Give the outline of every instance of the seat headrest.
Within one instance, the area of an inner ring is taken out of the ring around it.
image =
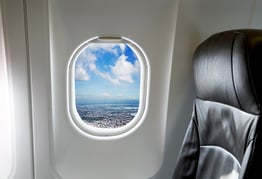
[[[248,29],[242,29],[240,30],[234,30],[218,33],[213,35],[199,45],[194,54],[194,73],[197,97],[206,100],[217,102],[236,107],[246,112],[254,114],[261,114],[262,88],[262,30]]]

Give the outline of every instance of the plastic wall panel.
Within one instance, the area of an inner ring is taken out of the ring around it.
[[[7,178],[18,179],[24,178],[29,179],[34,178],[33,140],[31,110],[30,78],[30,72],[27,46],[26,29],[26,14],[24,10],[24,1],[20,0],[3,0],[1,3],[3,23],[3,29],[5,53],[1,53],[1,56],[5,54],[7,65],[8,79],[11,108],[11,118],[6,127],[2,132],[9,129],[9,132],[5,133],[1,142],[5,142],[6,140],[10,140],[2,149],[7,147],[11,150],[3,154],[7,159],[11,152],[12,157],[5,161],[2,157],[0,162],[4,162],[5,167],[10,167],[10,162],[9,160],[12,160],[11,164],[12,166],[7,170],[11,170]],[[8,172],[6,171],[1,171],[1,174]],[[1,120],[7,120],[7,119],[1,117]],[[12,125],[11,130],[9,125]],[[11,147],[9,142],[12,142]]]
[[[49,7],[51,59],[52,101],[52,111],[53,111],[51,128],[52,132],[51,140],[52,140],[51,151],[53,158],[53,165],[58,176],[63,179],[78,178],[110,178],[115,179],[119,178],[142,179],[149,178],[155,174],[161,166],[164,153],[164,145],[168,95],[173,47],[175,20],[175,1],[164,0],[164,1],[153,0],[118,1],[120,0],[105,1],[99,0],[93,1],[75,0],[77,1],[57,0],[49,1]],[[75,48],[81,43],[96,35],[118,35],[126,37],[134,41],[140,45],[148,56],[151,71],[150,76],[150,91],[148,109],[145,120],[141,126],[128,135],[121,138],[110,140],[96,140],[85,136],[78,132],[70,121],[66,106],[67,102],[66,89],[67,84],[66,73],[67,65],[70,57]]]

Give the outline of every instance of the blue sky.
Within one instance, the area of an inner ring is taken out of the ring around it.
[[[137,57],[133,51],[127,44],[121,43],[117,44],[113,43],[90,43],[79,55],[76,60],[75,65],[75,92],[77,102],[93,102],[97,101],[118,100],[139,100],[140,84],[140,67],[139,62]]]

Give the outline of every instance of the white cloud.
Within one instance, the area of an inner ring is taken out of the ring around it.
[[[89,69],[91,71],[96,71],[96,65],[95,63],[97,59],[95,55],[90,52],[85,52],[87,51],[83,52],[82,53],[79,57],[76,64],[75,73],[75,80],[90,80],[90,77],[87,71]]]
[[[129,83],[133,83],[134,81],[132,75],[133,77],[133,74],[137,73],[139,69],[139,64],[137,60],[134,66],[131,62],[127,61],[127,56],[123,55],[121,55],[117,61],[114,66],[111,66],[111,69],[113,73],[116,77],[116,79],[120,81],[124,81]]]
[[[104,73],[98,70],[96,70],[94,71],[96,75],[98,75],[106,80],[107,80],[114,84],[121,84],[118,82],[120,81],[114,78],[108,73]]]
[[[88,71],[93,73],[97,75],[106,80],[110,81],[111,83],[119,85],[121,81],[129,83],[134,83],[133,75],[139,72],[140,67],[137,59],[133,65],[131,62],[127,61],[127,56],[123,55],[124,51],[125,51],[126,45],[124,44],[109,44],[111,43],[105,44],[100,44],[92,43],[94,44],[89,44],[87,49],[83,52],[82,52],[77,61],[75,73],[75,79],[78,80],[89,80],[90,78]],[[95,54],[95,52],[101,50],[101,49],[105,50],[108,52],[115,54],[116,56],[120,55],[114,65],[110,66],[109,66],[111,71],[107,71],[105,72],[98,69],[96,64],[97,58]],[[121,52],[118,52],[116,46],[119,46],[119,48]],[[116,54],[119,53],[121,54]]]
[[[87,67],[92,71],[95,71],[96,69],[96,64],[95,63],[97,59],[95,55],[91,53],[87,53],[86,56],[87,61],[86,62]]]
[[[83,67],[82,65],[78,65],[76,66],[75,75],[75,80],[89,80],[90,78],[90,77],[86,71]]]
[[[120,48],[122,53],[126,52],[125,51],[126,45],[124,44],[118,44]]]
[[[134,66],[134,73],[139,73],[140,71],[140,64],[138,60],[136,60]]]
[[[87,51],[84,53],[85,57],[89,63],[95,63],[95,62],[97,59],[95,55],[89,51]]]
[[[102,93],[98,96],[105,98],[110,98],[111,96],[109,93],[105,92],[103,93]]]
[[[119,45],[118,44],[110,43],[92,43],[88,45],[88,49],[92,52],[96,51],[105,50],[105,51],[113,54],[117,56],[118,54],[117,48],[115,48]]]

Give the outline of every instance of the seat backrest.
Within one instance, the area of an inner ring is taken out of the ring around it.
[[[222,32],[213,35],[199,45],[195,52],[193,59],[195,84],[197,97],[194,102],[194,108],[191,120],[186,133],[178,159],[174,174],[172,179],[228,179],[240,178],[251,179],[262,178],[262,128],[261,124],[262,80],[262,30],[248,29],[241,29]]]

